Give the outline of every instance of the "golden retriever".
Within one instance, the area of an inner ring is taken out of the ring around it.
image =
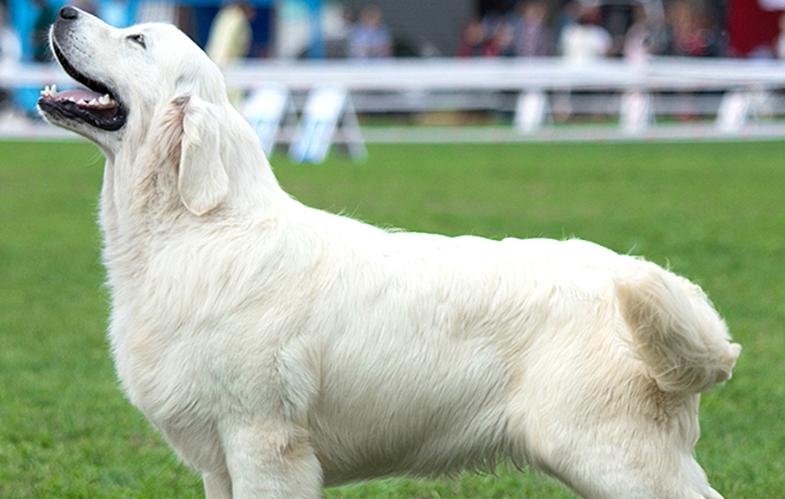
[[[694,457],[700,393],[729,378],[741,347],[731,343],[725,325],[699,287],[651,263],[578,240],[501,240],[385,231],[354,220],[305,207],[281,191],[252,129],[229,104],[221,72],[195,44],[173,26],[152,23],[118,30],[73,7],[63,7],[51,29],[51,49],[66,72],[89,90],[43,90],[38,106],[45,119],[91,139],[107,157],[99,211],[112,306],[109,333],[118,376],[129,399],[158,428],[185,462],[202,472],[207,498],[319,498],[324,486],[404,473],[426,477],[468,468],[488,468],[501,458],[546,471],[588,498],[719,499]]]

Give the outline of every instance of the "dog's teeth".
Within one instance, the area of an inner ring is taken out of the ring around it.
[[[98,104],[104,105],[108,105],[112,103],[113,103],[113,101],[109,95],[105,94],[97,100]]]
[[[46,97],[52,98],[56,98],[57,97],[57,93],[56,86],[53,85],[51,88],[47,85],[44,90],[41,91],[41,96]]]
[[[93,98],[89,103],[90,106],[97,106],[99,105],[99,101],[97,99]]]

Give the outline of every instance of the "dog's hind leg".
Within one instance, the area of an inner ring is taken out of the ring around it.
[[[637,415],[610,417],[603,421],[594,420],[570,421],[569,417],[529,418],[528,441],[525,454],[532,465],[561,480],[587,499],[723,499],[710,485],[704,472],[692,455],[694,443],[697,438],[697,421],[685,428],[681,425],[692,416],[685,408],[684,413],[669,421],[644,420]],[[685,405],[697,404],[697,394],[695,400],[685,401]]]
[[[527,364],[529,380],[524,378],[510,403],[507,433],[512,445],[513,457],[560,479],[584,497],[591,499],[721,499],[720,495],[711,489],[705,474],[693,457],[694,447],[699,437],[698,411],[701,395],[665,392],[645,373],[640,362],[624,352],[621,346],[615,352],[611,347],[594,349],[604,354],[596,357],[605,362],[592,362],[592,357],[584,356],[581,368],[581,356],[573,356],[568,348],[561,351],[562,357],[541,357]],[[573,375],[577,364],[580,376]],[[585,346],[580,351],[590,351]]]
[[[695,460],[689,455],[678,456],[679,464],[660,461],[661,457],[652,455],[645,461],[634,461],[618,452],[608,452],[609,449],[594,449],[585,454],[587,460],[579,464],[575,468],[566,472],[566,481],[586,499],[722,499],[721,495],[711,488],[704,472]]]
[[[223,432],[227,466],[231,477],[232,499],[287,499],[292,498],[305,499],[322,497],[322,475],[321,466],[311,446],[306,430],[281,422],[242,424]]]
[[[723,499],[721,495],[711,488],[700,466],[695,461],[672,476],[664,476],[660,469],[650,475],[644,467],[639,468],[637,464],[632,466],[619,463],[613,464],[605,463],[601,466],[593,466],[597,463],[588,463],[579,473],[571,472],[559,476],[582,496],[588,499]],[[604,454],[603,458],[611,457]]]
[[[206,499],[232,499],[231,480],[227,472],[218,473],[204,472],[202,476],[204,485]]]

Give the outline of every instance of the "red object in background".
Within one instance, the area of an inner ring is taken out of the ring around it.
[[[771,11],[763,10],[757,0],[730,0],[727,11],[727,29],[729,40],[730,55],[738,57],[744,57],[761,48],[767,48],[773,52],[779,33],[779,18],[783,14],[783,10]]]

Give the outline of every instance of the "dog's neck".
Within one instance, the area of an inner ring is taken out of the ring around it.
[[[106,266],[109,288],[113,289],[115,280],[138,277],[144,274],[153,246],[184,227],[199,230],[210,225],[230,222],[235,213],[242,213],[245,220],[250,216],[260,221],[277,217],[294,202],[280,187],[253,131],[239,125],[226,136],[224,163],[230,178],[230,191],[226,199],[213,210],[200,217],[188,211],[177,194],[177,163],[173,158],[156,154],[145,155],[138,153],[152,148],[121,149],[117,154],[105,154],[106,158],[99,213],[99,222],[104,238],[104,262]]]

